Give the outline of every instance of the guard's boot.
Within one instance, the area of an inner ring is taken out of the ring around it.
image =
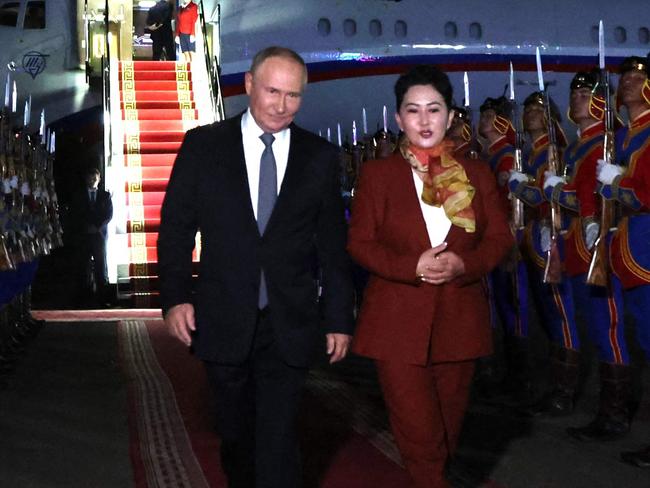
[[[650,469],[650,445],[646,446],[646,447],[636,451],[625,451],[621,453],[621,458],[625,463],[631,464],[640,468]]]
[[[499,380],[497,372],[496,358],[492,355],[489,356],[481,357],[476,360],[476,363],[474,379],[474,390],[478,398],[482,400],[487,400],[493,398],[498,392],[499,384]]]
[[[507,369],[505,377],[501,384],[501,395],[502,403],[513,406],[529,404],[535,397],[532,379],[530,360],[530,350],[528,338],[516,336],[511,336],[506,338],[505,350],[506,364]]]
[[[630,428],[631,406],[631,367],[627,365],[620,365],[605,363],[600,364],[600,401],[599,410],[595,419],[585,426],[567,429],[568,434],[576,439],[587,442],[598,441],[608,441],[620,439],[628,433]]]
[[[550,369],[551,377],[551,390],[533,405],[522,410],[522,414],[533,416],[547,415],[559,417],[569,415],[573,412],[576,390],[579,376],[580,360],[580,352],[576,350],[559,347],[553,347],[551,355]]]
[[[20,295],[19,307],[20,321],[25,328],[27,334],[31,337],[35,336],[43,327],[45,325],[45,321],[35,319],[31,314],[31,287],[29,287]]]

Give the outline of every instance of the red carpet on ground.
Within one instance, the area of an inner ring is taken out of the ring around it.
[[[226,488],[226,482],[220,467],[218,452],[219,441],[213,430],[213,418],[209,392],[202,364],[180,343],[168,335],[161,320],[126,320],[120,323],[120,340],[121,360],[129,382],[131,450],[136,488],[163,487],[201,487]],[[356,432],[343,416],[328,408],[327,398],[317,391],[307,390],[300,418],[305,476],[305,488],[392,488],[408,486],[407,475],[401,467],[382,453],[367,439]]]

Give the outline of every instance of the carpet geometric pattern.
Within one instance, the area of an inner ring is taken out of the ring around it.
[[[120,322],[119,333],[123,366],[129,382],[129,394],[136,425],[131,435],[137,437],[137,441],[131,443],[131,453],[137,486],[167,488],[205,488],[209,486],[193,450],[169,379],[158,362],[147,332],[146,324],[138,319]]]

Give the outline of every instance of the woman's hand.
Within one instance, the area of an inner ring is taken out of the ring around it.
[[[451,281],[465,272],[465,266],[463,260],[455,253],[451,251],[446,251],[447,242],[426,251],[420,256],[416,270],[417,277],[421,282],[437,285]]]

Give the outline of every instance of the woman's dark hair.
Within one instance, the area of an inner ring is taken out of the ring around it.
[[[452,107],[453,89],[448,77],[442,70],[432,65],[418,65],[409,70],[408,72],[400,76],[395,85],[394,89],[396,100],[396,111],[399,111],[405,95],[410,87],[420,85],[430,85],[441,94],[448,109]]]

